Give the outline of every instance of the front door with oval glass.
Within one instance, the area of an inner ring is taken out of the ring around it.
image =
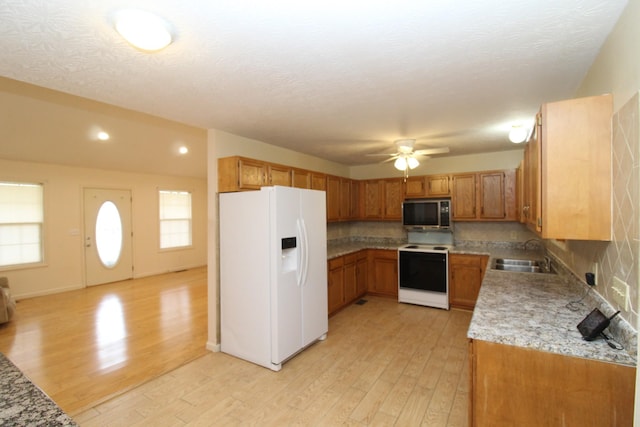
[[[84,192],[84,205],[85,227],[84,239],[86,284],[89,286],[129,279],[133,277],[132,260],[131,205],[131,194],[129,190],[94,189],[86,188]]]

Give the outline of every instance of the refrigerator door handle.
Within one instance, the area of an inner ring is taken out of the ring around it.
[[[306,225],[303,219],[298,219],[297,223],[300,236],[301,243],[300,254],[300,265],[297,276],[298,280],[298,285],[302,286],[306,283],[307,279],[308,269],[308,239]]]

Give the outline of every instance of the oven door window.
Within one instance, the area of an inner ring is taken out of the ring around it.
[[[399,251],[399,286],[403,288],[426,291],[447,293],[447,255],[444,253],[429,253],[421,252]]]

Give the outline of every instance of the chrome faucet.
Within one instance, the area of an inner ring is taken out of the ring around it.
[[[542,243],[543,242],[539,239],[535,238],[530,238],[532,239],[529,239],[523,243],[523,250],[527,250],[527,246],[530,242],[537,241],[538,243]]]

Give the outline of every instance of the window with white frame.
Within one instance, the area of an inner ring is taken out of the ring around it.
[[[17,266],[27,264],[39,263],[43,261],[43,224],[44,220],[43,193],[43,185],[34,183],[6,182],[0,182],[0,267]]]
[[[159,190],[159,197],[160,238],[160,248],[163,249],[185,247],[191,246],[192,242],[192,201],[191,192]]]

